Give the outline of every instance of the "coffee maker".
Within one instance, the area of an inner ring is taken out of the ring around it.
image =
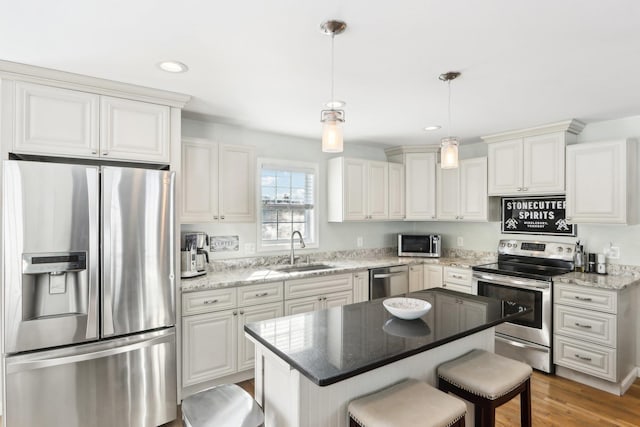
[[[187,232],[182,233],[181,252],[181,278],[187,278],[199,276],[206,274],[206,266],[209,261],[208,251],[209,241],[208,235],[203,232]]]

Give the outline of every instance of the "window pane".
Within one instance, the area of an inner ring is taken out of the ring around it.
[[[306,210],[302,209],[294,209],[292,212],[292,221],[297,222],[305,222],[305,214]]]
[[[290,202],[290,190],[291,189],[287,188],[278,187],[277,190],[277,197],[276,201],[279,203],[286,203]]]
[[[271,201],[271,202],[275,201],[276,195],[276,191],[275,187],[269,187],[263,186],[262,189],[262,198],[260,198],[264,201]]]
[[[291,202],[301,204],[305,203],[306,190],[303,188],[293,188],[291,192]]]
[[[278,212],[278,222],[282,223],[283,222],[291,222],[292,218],[292,213],[290,209],[280,209]]]
[[[273,223],[277,222],[277,210],[275,209],[263,209],[262,219],[263,223]]]
[[[262,240],[275,240],[277,237],[277,228],[276,224],[263,224],[262,227]]]
[[[290,223],[279,223],[278,226],[278,230],[277,235],[278,239],[283,239],[287,241],[289,241],[291,236],[292,231],[292,227]]]
[[[306,183],[306,176],[307,174],[303,172],[296,172],[291,174],[291,186],[294,187],[300,187],[304,188]]]
[[[283,188],[288,190],[290,188],[291,184],[291,173],[287,171],[278,171],[276,180],[277,178],[276,184],[279,189]]]
[[[264,186],[275,186],[276,184],[276,171],[270,170],[265,170],[263,169],[261,173],[261,185]]]

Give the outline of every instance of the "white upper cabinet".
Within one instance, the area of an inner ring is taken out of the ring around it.
[[[255,222],[255,175],[256,163],[255,148],[248,146],[241,146],[222,144],[200,139],[184,138],[182,142],[182,184],[181,223],[217,222]]]
[[[328,166],[328,221],[333,222],[375,220],[384,220],[389,219],[389,167],[387,162],[373,161],[341,157],[329,159]]]
[[[497,210],[494,202],[489,204],[487,192],[487,157],[477,158],[459,161],[459,168],[453,169],[438,169],[438,176],[437,219],[442,220],[471,221],[486,221],[493,220]]]
[[[14,124],[15,128],[13,148],[15,152],[27,154],[46,154],[67,156],[98,157],[99,141],[99,96],[94,94],[23,82],[15,82]]]
[[[14,139],[12,148],[15,153],[86,158],[103,158],[107,159],[166,164],[170,163],[170,107],[163,105],[107,96],[27,82],[6,80],[2,83],[9,89],[13,84],[14,92],[13,113]]]
[[[405,173],[403,164],[398,163],[388,163],[389,177],[389,192],[388,196],[389,200],[389,219],[403,220],[405,216]]]
[[[170,159],[169,144],[169,120],[170,108],[166,106],[131,100],[101,96],[101,113],[100,130],[101,137],[100,156],[111,159],[141,161],[159,163],[169,163]]]
[[[584,123],[574,120],[559,123],[483,137],[484,141],[488,143],[488,192],[489,196],[517,195],[560,194],[565,193],[565,148],[567,144],[575,141],[575,135],[583,129]]]
[[[405,216],[406,220],[436,220],[436,153],[407,153],[404,158],[405,162]]]
[[[603,223],[632,224],[636,222],[636,198],[637,186],[636,159],[637,141],[630,139],[622,140],[575,144],[567,147],[567,179],[566,212],[567,220],[573,223]]]

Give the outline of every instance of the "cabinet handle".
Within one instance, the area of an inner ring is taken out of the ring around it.
[[[459,279],[464,279],[464,276],[455,274],[450,275],[454,278]]]
[[[322,297],[318,297],[318,301],[322,301]]]
[[[437,217],[434,215],[430,218],[434,219]]]
[[[522,191],[522,187],[518,187],[517,190],[517,191],[521,192],[519,191]]]
[[[443,288],[446,288],[447,286],[446,282],[445,284],[444,282],[442,285]]]
[[[233,315],[236,316],[237,315],[237,311],[233,311]]]
[[[459,219],[461,220],[465,217],[462,216],[460,216]]]
[[[90,153],[94,155],[97,154],[97,150],[96,152],[95,150]]]
[[[224,220],[225,218],[225,216],[223,215],[219,217],[221,218],[219,219]]]
[[[215,220],[218,220],[218,216],[213,216],[214,221]]]
[[[103,152],[102,155],[104,156],[108,155],[108,152]]]
[[[574,298],[580,301],[591,302],[592,300],[592,298],[576,296],[574,296]]]
[[[267,292],[262,292],[264,293],[259,293],[255,294],[255,297],[263,297],[269,295],[269,293]]]
[[[589,329],[593,328],[592,327],[591,325],[584,325],[577,322],[576,321],[575,326],[582,328]]]
[[[240,312],[240,315],[243,315],[244,313],[244,312],[242,309]]]
[[[323,297],[323,300],[326,301],[327,299],[327,297]]]
[[[212,300],[204,300],[203,303],[204,305],[213,304],[218,302],[218,299],[214,299]]]
[[[588,357],[585,357],[578,354],[573,355],[578,359],[581,360],[590,362],[591,360],[592,362],[592,358]]]

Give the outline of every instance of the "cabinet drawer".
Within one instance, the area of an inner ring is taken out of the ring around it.
[[[554,282],[554,299],[555,303],[568,305],[576,307],[592,309],[613,313],[617,313],[617,292],[613,291],[586,287],[563,282],[565,279],[560,279],[558,282]]]
[[[462,285],[455,283],[449,283],[447,282],[442,285],[443,289],[444,288],[455,291],[471,294],[473,294],[472,287],[473,286]]]
[[[207,290],[182,294],[182,316],[235,308],[237,304],[236,288],[229,288],[225,289]]]
[[[555,333],[579,339],[587,340],[595,343],[612,347],[616,347],[616,316],[612,314],[603,313],[595,311],[588,311],[583,309],[560,305],[555,305],[554,314],[554,323]]]
[[[318,295],[325,295],[334,292],[352,290],[352,274],[342,274],[338,275],[321,276],[303,279],[285,281],[284,290],[285,288],[285,300],[295,298]]]
[[[450,283],[471,287],[471,275],[472,273],[470,269],[466,269],[453,267],[444,267],[444,282],[449,284]]]
[[[589,344],[564,337],[555,335],[554,340],[554,362],[558,365],[562,366],[610,381],[616,381],[616,350],[611,348],[604,347],[593,344]]]
[[[283,282],[275,282],[273,283],[254,285],[237,288],[238,296],[238,304],[240,307],[266,303],[283,301],[284,294],[283,289]]]

